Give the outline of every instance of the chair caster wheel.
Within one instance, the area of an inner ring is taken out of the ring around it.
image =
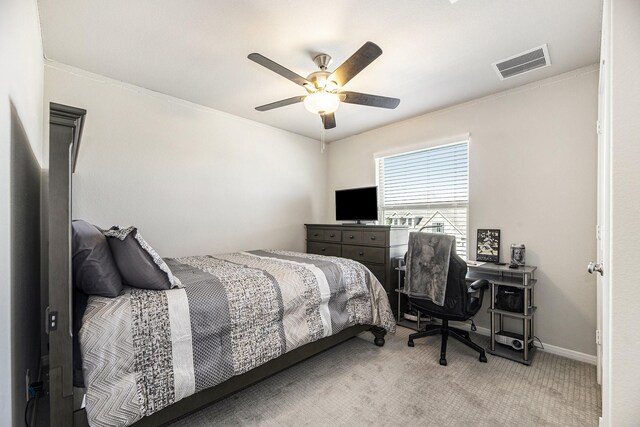
[[[374,341],[375,345],[380,347],[384,346],[385,342],[385,339],[380,337],[376,337]]]
[[[481,354],[479,357],[479,361],[483,363],[487,363],[487,358],[485,354]]]
[[[443,358],[441,358],[439,362],[439,364],[443,366],[447,366],[447,360]]]
[[[414,347],[414,343],[411,339],[409,342],[408,340],[408,346],[410,347]]]

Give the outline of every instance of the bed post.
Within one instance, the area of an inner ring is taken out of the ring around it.
[[[51,103],[50,108],[49,167],[49,186],[48,190],[49,222],[48,251],[49,263],[49,296],[46,317],[49,348],[49,378],[50,426],[73,426],[73,372],[72,305],[71,230],[71,203],[72,173],[74,169],[86,111],[77,108]]]

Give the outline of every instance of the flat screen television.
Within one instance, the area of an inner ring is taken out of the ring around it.
[[[339,190],[336,190],[335,194],[336,216],[336,221],[355,221],[360,224],[363,221],[377,221],[378,219],[377,187],[373,187],[369,187]]]

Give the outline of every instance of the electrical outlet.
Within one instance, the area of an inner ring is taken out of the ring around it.
[[[30,370],[28,369],[26,370],[25,383],[26,397],[26,401],[28,401],[30,397],[29,391],[29,387],[31,383],[30,374]]]

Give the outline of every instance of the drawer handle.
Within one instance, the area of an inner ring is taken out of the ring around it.
[[[318,237],[319,235],[319,233],[315,233],[314,236],[314,237]]]
[[[369,238],[372,240],[376,240],[376,236],[373,236],[373,235]]]
[[[335,234],[330,234],[330,236],[331,238],[335,237]]]
[[[359,252],[360,257],[361,256],[364,256],[364,252]]]
[[[354,235],[350,235],[349,238],[350,239],[354,239]]]
[[[326,248],[321,248],[321,251],[324,252],[326,251]]]

